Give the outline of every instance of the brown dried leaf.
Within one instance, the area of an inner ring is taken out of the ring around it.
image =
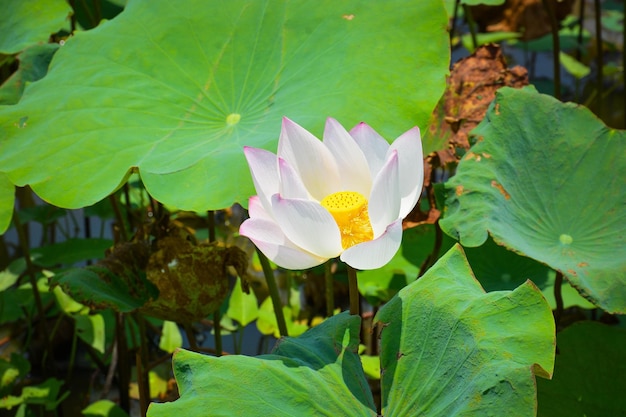
[[[504,4],[500,6],[495,6],[479,5],[471,7],[472,15],[482,32],[495,32],[499,31],[512,32],[517,32],[522,34],[521,40],[527,41],[539,38],[551,32],[551,27],[549,17],[541,0],[506,0]],[[571,13],[574,0],[550,0],[558,22],[562,20]]]

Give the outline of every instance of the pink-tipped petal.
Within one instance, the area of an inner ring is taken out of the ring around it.
[[[321,264],[327,260],[306,252],[289,241],[282,232],[279,226],[271,220],[250,218],[245,221],[240,227],[240,234],[249,238],[259,249],[262,253],[279,266],[288,269],[293,269],[297,270],[310,268]]]
[[[309,199],[310,196],[298,174],[288,162],[279,157],[278,162],[280,178],[280,183],[279,187],[281,196],[285,198],[292,198]]]
[[[388,226],[386,232],[376,239],[356,245],[346,250],[341,256],[341,260],[354,268],[363,270],[376,269],[381,267],[388,263],[396,253],[400,247],[402,236],[402,220],[398,218],[395,222]]]
[[[265,209],[259,197],[258,196],[250,197],[248,204],[248,213],[250,218],[255,218],[269,220],[274,221],[272,216]]]
[[[386,230],[387,226],[399,218],[400,206],[401,204],[399,186],[399,159],[396,151],[392,151],[390,156],[379,172],[374,181],[368,204],[368,211],[374,234],[374,238],[378,237]]]
[[[277,194],[272,197],[273,212],[278,225],[289,240],[299,247],[321,258],[332,258],[338,256],[342,250],[340,233],[336,223],[331,214],[318,203],[310,200],[294,199],[285,199]]]
[[[372,179],[375,178],[378,172],[384,164],[387,158],[387,154],[389,147],[389,143],[383,138],[373,129],[365,123],[361,122],[350,131],[350,135],[355,139],[355,141],[365,156],[368,163]]]
[[[370,173],[369,166],[365,156],[354,139],[339,122],[332,118],[328,118],[325,126],[323,142],[333,155],[337,162],[342,188],[341,189],[355,191],[367,196],[370,192],[373,178]]]
[[[283,118],[283,123],[278,148],[278,156],[286,160],[299,175],[308,192],[317,200],[321,200],[326,196],[340,190],[340,182],[337,164],[332,154],[322,142],[302,127],[287,118]]]
[[[279,181],[277,155],[263,149],[248,147],[244,147],[244,153],[250,169],[254,185],[261,202],[267,211],[271,213],[271,196],[279,191]]]
[[[391,146],[389,152],[394,149],[397,150],[399,159],[400,190],[401,200],[400,217],[405,218],[414,207],[417,202],[422,190],[424,178],[423,159],[422,145],[419,127],[416,127],[406,132],[394,141]]]

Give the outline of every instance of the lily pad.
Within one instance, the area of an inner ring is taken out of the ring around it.
[[[390,140],[416,124],[424,127],[443,89],[449,62],[447,17],[441,1],[406,2],[399,0],[372,3],[356,1],[249,1],[186,0],[177,2],[130,2],[120,15],[90,31],[75,33],[56,54],[45,78],[28,86],[19,104],[0,108],[0,143],[2,147],[0,166],[16,185],[30,184],[39,196],[57,206],[75,208],[93,204],[115,190],[131,170],[138,170],[150,194],[166,205],[196,211],[224,208],[237,201],[245,203],[254,190],[242,149],[245,145],[275,150],[283,116],[287,116],[321,136],[326,117],[332,116],[348,127],[364,120]]]
[[[626,416],[626,398],[623,393],[626,382],[626,356],[624,350],[626,343],[626,331],[621,328],[612,327],[595,322],[581,322],[568,327],[557,336],[559,352],[556,358],[556,367],[553,381],[538,380],[539,407],[538,417],[559,417],[582,416],[593,417],[616,416]]]
[[[69,28],[69,17],[72,10],[66,0],[3,0],[0,4],[0,48],[0,54],[13,54],[21,51],[32,45],[47,43],[50,35],[62,29]]]
[[[381,336],[382,402],[382,414],[388,417],[425,415],[442,416],[464,415],[535,416],[536,410],[535,375],[550,378],[554,366],[555,328],[551,310],[538,289],[529,281],[512,291],[500,291],[485,293],[474,277],[460,245],[456,245],[445,255],[421,278],[405,288],[379,311],[376,320],[384,325]]]
[[[206,416],[209,408],[212,416],[328,416],[376,416],[374,403],[357,353],[361,320],[357,317],[343,313],[332,317],[297,338],[283,338],[272,354],[255,357],[235,356],[212,357],[182,350],[177,351],[174,356],[174,371],[181,396],[177,401],[160,404],[151,404],[148,413],[149,417],[180,415],[191,416]]]
[[[626,313],[626,246],[624,239],[626,188],[626,132],[608,128],[587,109],[578,105],[563,103],[549,96],[539,94],[531,88],[519,90],[503,88],[499,92],[485,119],[473,132],[478,141],[460,162],[456,175],[445,184],[448,192],[446,217],[440,221],[442,229],[466,246],[479,246],[491,235],[495,242],[523,255],[533,258],[559,271],[586,297],[609,312]]]

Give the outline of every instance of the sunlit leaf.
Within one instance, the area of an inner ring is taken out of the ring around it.
[[[283,339],[272,354],[257,357],[235,356],[213,357],[181,350],[174,355],[174,372],[182,396],[174,402],[150,405],[148,417],[183,415],[192,417],[205,416],[210,408],[210,416],[330,416],[376,416],[374,403],[357,354],[360,328],[360,318],[344,313],[333,317],[299,337]]]
[[[458,239],[465,246],[479,246],[491,235],[495,241],[523,255],[536,259],[561,272],[580,292],[601,307],[611,312],[626,312],[626,245],[624,239],[626,188],[626,133],[608,128],[587,109],[573,104],[564,104],[549,96],[539,94],[530,88],[519,90],[505,88],[500,90],[486,118],[473,132],[479,141],[462,160],[454,177],[446,183],[448,194],[446,215],[439,223],[445,232]]]
[[[402,290],[378,312],[377,321],[383,323],[380,352],[382,373],[382,396],[383,416],[392,417],[425,415],[442,416],[465,415],[534,416],[536,408],[535,375],[550,376],[554,365],[555,331],[552,313],[538,289],[529,281],[514,290],[485,293],[474,277],[461,248],[458,244],[446,254],[422,277]]]
[[[23,50],[30,46],[40,43],[47,43],[50,35],[64,28],[69,28],[69,16],[72,10],[66,0],[3,0],[0,4],[0,47],[0,53],[7,54],[13,54]]]
[[[128,414],[125,412],[116,404],[113,401],[104,399],[106,400],[100,400],[92,403],[81,411],[82,415],[86,417],[128,417]]]
[[[591,70],[589,66],[585,65],[571,56],[561,51],[559,55],[561,63],[568,73],[579,79],[584,77],[590,74]]]
[[[103,317],[99,314],[92,314],[88,315],[78,314],[73,316],[76,321],[76,330],[80,338],[86,343],[92,347],[97,351],[104,354],[105,348],[105,330]]]
[[[28,86],[19,104],[0,108],[1,167],[16,185],[30,184],[36,193],[52,204],[73,208],[94,204],[116,189],[131,170],[137,169],[151,196],[170,206],[197,211],[227,207],[236,201],[245,203],[254,190],[242,149],[246,145],[276,150],[282,116],[288,116],[321,137],[325,117],[332,116],[348,127],[364,120],[390,140],[415,125],[425,126],[431,112],[443,90],[449,59],[447,17],[441,1],[408,2],[396,0],[382,2],[238,0],[232,1],[187,0],[175,2],[131,1],[121,14],[94,29],[75,33],[56,54],[45,78]]]
[[[259,308],[258,308],[256,296],[251,292],[247,294],[243,292],[241,284],[241,279],[237,278],[235,285],[231,293],[227,314],[231,318],[238,321],[240,325],[244,327],[253,321],[256,320],[259,315]]]
[[[626,396],[624,396],[624,387],[626,383],[626,356],[623,349],[626,344],[626,333],[623,329],[592,322],[582,322],[573,325],[560,332],[557,339],[559,352],[556,357],[554,378],[550,381],[538,380],[539,417],[561,417],[582,416],[591,417],[622,416],[626,415]]]
[[[159,343],[159,348],[164,351],[169,353],[173,353],[178,348],[182,347],[183,342],[182,335],[180,331],[179,326],[174,322],[165,320],[163,323],[161,335]]]

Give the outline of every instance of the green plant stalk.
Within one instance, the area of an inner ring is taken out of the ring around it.
[[[119,231],[122,241],[127,242],[128,240],[128,236],[125,225],[125,222],[121,213],[118,202],[116,198],[115,194],[109,195],[109,200],[112,206],[118,226]]]
[[[472,42],[473,48],[475,52],[476,48],[477,50],[478,44],[476,29],[476,24],[473,18],[473,16],[470,8],[465,4],[463,4],[463,7],[470,31]]]
[[[257,247],[256,250],[266,279],[273,306],[280,335],[284,337],[288,336],[288,332],[283,312],[282,305],[275,278],[271,267],[267,258]]]
[[[349,291],[350,309],[350,315],[360,315],[360,303],[358,286],[357,277],[357,273],[355,269],[350,266],[346,264],[348,276]]]
[[[213,313],[214,333],[215,348],[216,352],[216,356],[222,356],[223,351],[223,347],[221,329],[221,313],[219,308]],[[216,242],[215,217],[215,213],[212,209],[207,212],[207,218],[208,236],[209,242]]]
[[[578,21],[579,25],[578,27],[577,42],[577,47],[575,51],[575,56],[576,60],[581,61],[582,55],[583,28],[584,17],[585,13],[585,7],[586,1],[580,1]],[[578,102],[581,100],[580,96],[580,92],[581,82],[579,78],[575,78],[575,101]]]
[[[560,73],[560,44],[558,23],[550,0],[542,0],[545,9],[548,15],[550,22],[553,44],[553,62],[554,74],[553,72],[554,80],[554,98],[560,99],[561,84]]]
[[[595,16],[596,38],[596,60],[597,72],[596,79],[598,95],[597,96],[597,103],[596,114],[600,116],[603,110],[602,92],[603,88],[603,44],[602,37],[601,14],[601,7],[600,0],[594,0]]]
[[[116,313],[116,332],[118,361],[117,362],[118,380],[120,403],[121,408],[128,413],[130,413],[130,399],[129,395],[130,375],[130,366],[128,354],[129,354],[125,330],[125,317],[124,313]]]
[[[216,352],[215,351],[216,356],[222,356],[223,352],[222,338],[221,331],[221,313],[219,308],[214,311],[213,315],[214,331],[215,348]]]
[[[50,346],[50,337],[46,323],[46,316],[45,311],[39,290],[37,285],[37,281],[35,275],[35,268],[32,262],[28,241],[25,231],[22,224],[19,219],[19,215],[17,210],[14,210],[13,217],[13,221],[18,235],[18,239],[26,264],[26,274],[28,275],[31,285],[36,304],[39,317],[38,324],[41,331],[44,337],[46,347]]]
[[[559,325],[560,320],[564,309],[564,304],[562,296],[562,292],[563,274],[559,271],[557,271],[556,274],[554,286],[554,295],[556,304],[556,308],[554,314],[556,326],[558,331]]]
[[[148,357],[148,344],[146,334],[146,329],[145,318],[139,314],[135,314],[133,317],[139,328],[140,344],[136,352],[136,367],[139,396],[140,408],[140,416],[145,417],[147,413],[148,406],[150,402],[149,370]]]
[[[325,282],[326,313],[327,317],[332,317],[334,310],[334,288],[333,284],[334,282],[331,270],[331,261],[327,261],[324,268]]]

